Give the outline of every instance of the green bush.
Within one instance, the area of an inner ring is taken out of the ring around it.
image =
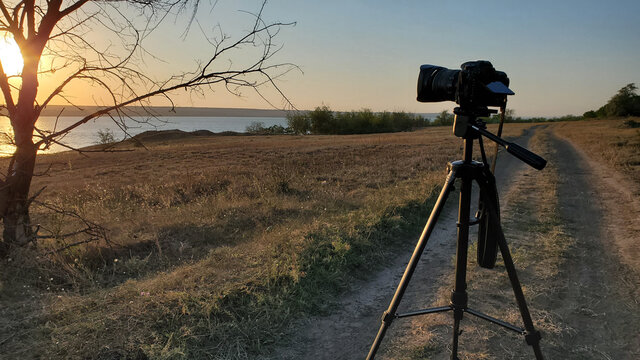
[[[97,139],[96,143],[100,145],[105,145],[112,144],[116,142],[115,135],[113,131],[109,129],[99,129],[96,135]]]
[[[291,132],[290,128],[286,128],[280,125],[274,125],[266,128],[263,122],[253,122],[245,128],[245,132],[249,134],[256,135],[270,135],[287,134]]]
[[[443,110],[434,120],[431,124],[431,125],[436,126],[448,126],[453,125],[454,121],[454,117],[455,118],[453,114],[449,114],[447,110]]]
[[[301,112],[291,112],[286,115],[288,127],[290,128],[292,133],[297,134],[308,134],[311,130],[311,122],[310,118],[305,114]]]
[[[640,128],[640,122],[639,122],[632,120],[628,120],[623,123],[623,127],[630,128]]]
[[[369,109],[363,109],[358,111],[342,112],[334,112],[326,106],[318,107],[314,110],[305,114],[301,113],[295,113],[287,116],[287,120],[292,132],[300,134],[310,133],[317,134],[361,134],[390,132],[409,131],[415,128],[429,126],[429,121],[421,116],[404,112],[386,112],[376,113]]]
[[[588,111],[584,113],[584,118],[607,117],[640,116],[640,95],[636,94],[637,87],[634,83],[630,83],[622,88],[604,105],[595,111]]]
[[[311,132],[317,134],[335,134],[337,126],[336,125],[333,112],[326,106],[324,105],[321,107],[316,107],[316,109],[308,113],[307,115],[309,118],[311,128]]]
[[[245,132],[251,134],[261,134],[263,133],[265,129],[264,124],[265,123],[261,122],[254,121],[249,125],[245,128]]]

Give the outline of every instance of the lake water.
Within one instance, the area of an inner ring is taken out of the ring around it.
[[[207,130],[218,133],[228,131],[245,132],[246,127],[255,122],[260,122],[266,127],[276,125],[287,126],[286,118],[269,117],[159,117],[154,119],[140,118],[134,118],[138,121],[127,120],[127,133],[131,136],[150,130],[171,130],[176,129],[184,131]],[[73,130],[60,141],[76,149],[77,148],[96,144],[98,140],[98,131],[111,130],[115,136],[116,140],[122,140],[127,136],[124,131],[109,118],[99,118],[90,121]],[[42,117],[38,120],[37,127],[43,130],[50,131],[63,129],[81,119],[81,117],[61,117],[57,119],[53,117]],[[13,147],[6,144],[4,135],[0,147],[0,156],[6,156],[13,153]],[[12,133],[8,118],[0,118],[0,133]],[[51,149],[46,152],[56,152],[69,150],[61,145],[52,145]]]

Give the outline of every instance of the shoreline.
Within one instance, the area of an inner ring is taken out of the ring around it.
[[[274,109],[253,109],[231,108],[188,107],[176,107],[174,108],[165,106],[151,107],[144,107],[137,106],[133,107],[127,107],[126,110],[131,116],[147,116],[149,115],[161,117],[167,116],[176,117],[286,117],[287,111]],[[97,106],[81,106],[77,108],[59,105],[50,105],[42,111],[41,116],[83,116],[94,112],[101,108]]]

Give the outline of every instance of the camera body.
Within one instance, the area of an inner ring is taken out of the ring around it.
[[[478,108],[490,106],[496,106],[501,107],[506,105],[507,96],[515,93],[508,88],[509,80],[505,72],[497,71],[489,61],[480,60],[462,63],[461,70],[453,70],[438,66],[430,65],[421,65],[417,87],[417,101],[424,102],[454,101],[463,108]]]

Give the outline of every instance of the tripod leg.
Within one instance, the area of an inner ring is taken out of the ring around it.
[[[455,273],[455,284],[451,299],[451,304],[454,314],[454,318],[451,359],[457,360],[458,343],[460,332],[460,323],[463,318],[463,314],[467,307],[468,297],[466,290],[466,276],[468,248],[468,240],[470,221],[470,209],[473,175],[467,172],[462,177],[462,181],[460,195],[458,217],[457,243]]]
[[[456,177],[456,168],[454,167],[449,173],[439,196],[428,220],[406,268],[403,276],[397,288],[393,298],[388,308],[383,314],[381,326],[367,356],[368,360],[373,360],[383,338],[388,328],[395,317],[396,311],[413,274],[426,245],[432,231],[443,208],[447,198],[453,187]]]
[[[540,344],[541,335],[540,332],[535,330],[518,277],[516,271],[509,249],[501,229],[497,238],[498,243],[514,293],[526,330],[525,337],[527,344],[532,346],[535,356],[537,360],[542,360],[543,356],[541,351]]]

